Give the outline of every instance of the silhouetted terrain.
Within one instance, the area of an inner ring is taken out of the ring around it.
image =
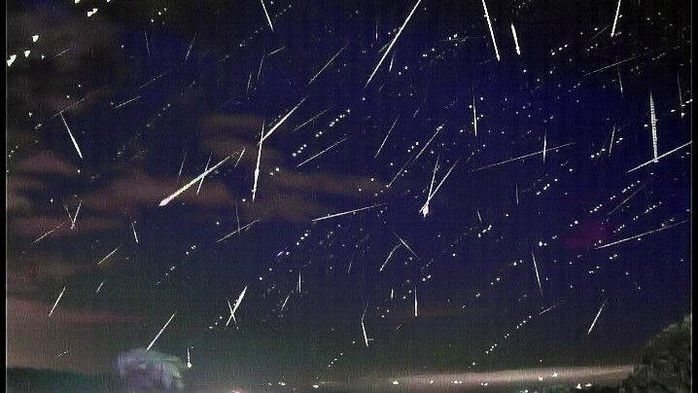
[[[640,360],[633,373],[625,382],[626,390],[638,392],[691,392],[691,337],[692,315],[688,314],[682,322],[670,325],[654,337],[643,350]]]
[[[560,393],[580,391],[588,393],[687,393],[691,391],[691,356],[690,352],[692,316],[688,315],[681,322],[670,325],[650,340],[639,356],[639,360],[631,376],[617,386],[556,386],[541,388],[542,392],[533,388],[529,392],[550,393]],[[108,375],[88,376],[78,373],[20,368],[7,369],[8,392],[17,393],[53,393],[57,392],[86,393],[114,393],[124,391],[118,377]],[[184,392],[203,390],[185,385]],[[318,391],[327,392],[339,392],[343,390],[329,390],[326,386]],[[370,390],[374,392],[382,391],[383,387],[375,387]],[[347,391],[355,391],[355,388],[350,386]],[[458,391],[456,387],[450,391]],[[396,391],[393,386],[391,391]]]
[[[89,376],[82,374],[69,372],[48,370],[41,370],[26,368],[12,368],[7,370],[7,391],[13,393],[31,393],[68,392],[75,393],[114,392],[118,391],[119,382],[116,376],[103,375],[97,376]]]

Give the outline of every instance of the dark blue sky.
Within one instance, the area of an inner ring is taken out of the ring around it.
[[[10,365],[98,372],[109,370],[120,351],[147,346],[172,313],[177,313],[154,347],[184,358],[189,347],[194,365],[185,378],[200,384],[240,380],[255,386],[282,379],[304,387],[314,380],[453,371],[630,364],[649,337],[690,311],[690,151],[690,130],[692,107],[689,2],[623,1],[612,38],[616,2],[489,1],[487,5],[500,58],[498,62],[481,1],[421,2],[370,83],[366,82],[416,2],[265,2],[273,27],[271,31],[260,2],[83,2],[78,3],[45,1],[8,3],[8,296]],[[157,203],[228,155],[231,159],[163,208]],[[251,200],[260,131],[282,124],[262,144],[257,196]],[[658,161],[633,170],[654,157],[650,97],[655,110]],[[228,307],[246,286],[246,294],[228,328]],[[446,175],[424,217],[420,212],[430,193]],[[381,204],[371,209],[318,221],[318,217]],[[45,317],[64,286],[66,290],[51,318]],[[221,237],[254,221],[252,225],[222,242]],[[618,244],[612,243],[658,229],[662,230]],[[364,344],[362,314],[370,345]],[[80,159],[67,128],[84,156]],[[515,26],[520,54],[511,33]],[[415,287],[419,312],[414,317]]]

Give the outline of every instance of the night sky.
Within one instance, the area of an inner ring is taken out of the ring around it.
[[[170,320],[151,348],[192,362],[183,379],[191,391],[312,390],[310,386],[393,390],[409,384],[428,390],[430,378],[457,385],[461,374],[480,389],[497,379],[493,372],[536,369],[546,380],[572,371],[575,385],[600,372],[632,364],[649,337],[690,312],[691,58],[690,1],[645,0],[604,1],[207,1],[9,1],[7,55],[7,256],[8,366],[111,373],[118,353],[147,346]]]

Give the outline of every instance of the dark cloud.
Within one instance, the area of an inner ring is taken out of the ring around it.
[[[77,172],[77,168],[73,165],[50,151],[41,151],[29,156],[18,160],[14,168],[18,173],[58,176],[69,177],[74,176]]]
[[[10,218],[8,224],[11,235],[15,235],[37,239],[48,232],[53,231],[50,235],[52,238],[73,237],[83,236],[86,234],[95,234],[99,232],[113,229],[124,224],[118,220],[110,218],[90,216],[89,213],[81,212],[77,217],[75,226],[71,230],[71,222],[66,213],[64,216],[37,216]]]
[[[522,376],[507,369],[579,364],[626,364],[643,338],[690,308],[688,225],[597,251],[593,244],[619,239],[683,219],[690,213],[690,154],[684,149],[630,174],[627,170],[651,158],[647,97],[652,90],[659,122],[659,151],[665,152],[688,141],[690,93],[687,2],[623,7],[616,37],[607,34],[616,3],[558,7],[523,1],[487,2],[502,61],[495,60],[480,2],[423,2],[369,85],[365,82],[410,9],[406,2],[265,2],[276,27],[271,32],[259,2],[103,2],[97,5],[84,1],[9,2],[8,54],[18,54],[8,73],[7,203],[8,361],[10,365],[82,370],[87,373],[110,370],[118,352],[148,344],[170,315],[177,314],[157,344],[180,357],[193,348],[193,379],[226,392],[250,374],[253,389],[283,380],[298,389],[321,378],[337,390],[392,388],[391,377],[408,389],[432,376],[438,389],[450,388],[452,378],[475,390],[483,377],[499,381]],[[304,104],[263,143],[256,200],[251,198],[262,123],[267,131],[304,96]],[[218,169],[162,208],[159,203],[217,161],[232,157]],[[429,216],[418,214],[434,179],[438,182],[457,159],[459,164],[431,201]],[[232,301],[248,287],[234,326],[223,327]],[[383,207],[318,222],[314,218],[377,204]],[[569,142],[575,145],[520,160],[505,160]],[[647,187],[610,215],[606,209],[633,194],[636,183]],[[216,239],[254,220],[259,222],[223,243]],[[345,142],[303,166],[298,163],[344,138]],[[342,52],[311,85],[307,81],[342,47]],[[508,34],[515,23],[523,49],[518,54]],[[59,112],[63,115],[85,156],[79,158]],[[586,332],[601,303],[605,306],[592,335]],[[67,290],[51,319],[48,312],[63,287]],[[362,323],[366,320],[370,347],[363,345]],[[395,234],[408,241],[418,258],[401,245]],[[498,373],[468,373],[464,370],[506,369]],[[118,246],[118,253],[100,265],[95,264]],[[412,313],[417,292],[420,317]],[[80,208],[74,229],[68,219]],[[398,245],[384,271],[378,269]],[[320,112],[324,114],[301,128],[296,128]],[[471,169],[502,161],[477,173]],[[532,249],[539,265],[530,266]],[[533,370],[522,379],[535,382]],[[613,155],[605,149],[613,138]]]
[[[116,352],[112,353],[110,342],[130,336],[128,327],[139,321],[134,315],[123,315],[111,312],[90,309],[74,310],[60,304],[50,319],[46,317],[53,304],[48,302],[9,297],[7,301],[8,329],[8,365],[16,367],[55,368],[56,362],[60,360],[63,369],[79,370],[90,374],[111,370],[113,366],[109,359],[115,358]],[[65,296],[71,295],[69,287]]]

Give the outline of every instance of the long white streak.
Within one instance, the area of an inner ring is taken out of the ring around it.
[[[263,64],[264,60],[266,56],[262,56],[260,62],[257,75],[256,78],[256,83],[259,83],[259,79],[260,77]]]
[[[487,21],[490,33],[494,48],[497,60],[500,61],[500,57],[497,46],[492,26],[485,1],[486,0],[482,0],[482,2],[485,14],[485,17]]]
[[[541,315],[546,313],[554,309],[562,303],[565,301],[561,301],[557,303],[551,306],[550,306],[538,313],[538,315]]]
[[[617,62],[603,67],[585,74],[584,77],[591,75],[595,73],[600,72],[614,66],[616,66],[635,59],[646,55],[646,52],[645,54],[637,55]]]
[[[187,50],[184,61],[186,62],[189,56],[194,44],[196,38],[196,34],[195,34]]]
[[[438,126],[434,134],[432,136],[423,147],[415,157],[414,160],[417,160],[430,144],[437,135],[441,130],[444,127],[442,126]]]
[[[543,163],[545,163],[545,161],[547,150],[547,130],[544,134],[543,142],[543,146],[542,157]]]
[[[475,99],[473,95],[472,104],[473,120],[474,132],[474,136],[477,137],[477,114],[476,112]]]
[[[95,292],[95,293],[99,293],[101,289],[105,282],[106,281],[102,281],[99,285]]]
[[[196,195],[200,194],[199,193],[205,177],[202,177],[197,188]],[[212,153],[211,153],[208,160],[206,165],[204,171],[208,170],[212,156]]]
[[[190,348],[187,348],[187,368],[191,368],[192,366],[190,352]]]
[[[391,42],[371,74],[368,79],[364,87],[365,89],[371,81],[385,59],[392,48],[398,39],[403,30],[407,24],[418,7],[422,0],[417,0],[415,5],[399,29],[397,33]]]
[[[55,56],[53,57],[55,58],[59,57],[68,51],[72,49],[70,48],[66,48],[68,49],[63,50],[60,52]]]
[[[395,52],[393,52],[393,56],[392,54],[391,59],[389,65],[389,72],[392,72],[393,65],[395,56]]]
[[[637,194],[640,191],[647,185],[645,184],[644,183],[641,187],[636,190],[624,200],[608,213],[606,214],[609,215],[611,214],[621,207]]]
[[[532,259],[535,273],[536,277],[537,283],[541,297],[543,298],[543,294],[542,287],[540,279],[540,277],[536,261],[535,256],[533,252],[531,252]]]
[[[659,160],[660,159],[669,155],[691,144],[693,142],[691,141],[688,142],[670,151],[658,156],[657,157],[642,164],[634,168],[627,171],[627,173],[633,172],[634,171],[647,165],[658,162]]]
[[[316,154],[304,161],[297,165],[297,167],[299,167],[309,162],[323,154],[335,147],[346,140],[349,137],[344,137],[344,138],[333,144],[327,148]]]
[[[519,197],[518,184],[515,184],[515,191],[516,205],[520,204],[519,203]]]
[[[652,230],[636,235],[623,239],[610,243],[606,244],[602,246],[595,247],[595,249],[600,249],[612,246],[619,244],[638,238],[672,228],[685,223],[689,220],[685,220],[675,224],[661,227],[657,229]]]
[[[97,263],[97,265],[99,265],[105,261],[117,252],[120,247],[116,247],[113,251],[108,254]]]
[[[272,23],[272,22],[268,13],[265,5],[264,0],[260,0],[263,9],[267,20],[271,30],[273,33],[274,29]]]
[[[399,118],[399,115],[398,115],[391,126],[386,135],[380,146],[377,151],[374,157],[375,159],[378,156],[386,142],[391,132],[395,126]]]
[[[328,108],[320,112],[313,116],[308,120],[295,128],[293,131],[295,131],[303,127],[319,117],[320,116],[325,113],[330,109]]]
[[[438,156],[433,170],[432,177],[429,188],[428,193],[428,201],[433,194],[433,191],[434,187],[436,174],[439,168],[439,158]]]
[[[64,209],[68,215],[69,216],[69,220],[72,222],[73,220],[72,215],[65,204],[64,205]]]
[[[247,289],[246,285],[243,290],[238,297],[236,301],[234,306],[230,307],[230,303],[228,300],[228,304],[230,311],[230,316],[226,324],[227,327],[231,319],[237,324],[237,320],[235,318],[235,313],[241,303],[244,297]]]
[[[233,308],[229,300],[226,299],[230,314],[228,319],[225,325],[226,327],[229,325],[230,321],[234,319],[234,313]]]
[[[87,94],[86,96],[79,100],[61,109],[57,112],[53,114],[50,118],[52,119],[55,117],[60,115],[61,113],[73,108],[81,103],[85,100],[87,99]]]
[[[512,22],[511,26],[511,29],[515,45],[515,47],[517,55],[521,55],[517,34],[514,24]]]
[[[361,324],[364,341],[366,347],[370,346],[369,345],[369,342],[366,330],[365,324],[365,320],[366,308],[363,313],[361,319]]]
[[[184,164],[188,151],[185,151],[180,167],[177,179],[178,182],[180,177],[181,176]]]
[[[606,300],[604,300],[604,301],[600,307],[590,327],[587,333],[588,336],[592,331],[602,311],[605,306],[606,302]]]
[[[509,159],[499,162],[491,164],[478,168],[472,170],[469,172],[474,172],[479,171],[493,167],[501,165],[526,158],[540,154],[544,151],[542,150],[520,156]],[[555,151],[562,148],[575,144],[577,142],[571,142],[566,144],[552,148],[546,150],[548,151]]]
[[[395,251],[402,245],[399,242],[398,244],[393,247],[393,248],[389,253],[381,267],[379,268],[379,272],[382,272],[385,267]]]
[[[220,242],[229,238],[230,237],[235,235],[246,229],[250,228],[251,226],[259,221],[259,219],[257,219],[240,228],[239,225],[239,221],[238,224],[238,229],[232,232],[217,240],[217,242]]]
[[[238,233],[241,229],[240,222],[238,211],[238,206],[236,202],[236,217],[237,227]]]
[[[63,222],[51,230],[45,233],[33,241],[32,243],[36,243],[38,242],[58,229],[62,226],[67,222],[69,221],[69,220]]]
[[[144,33],[145,41],[147,52],[148,57],[150,57],[150,49],[148,39],[147,33],[145,30]]]
[[[446,174],[439,183],[432,193],[428,196],[427,201],[422,207],[420,211],[425,218],[428,213],[429,209],[429,203],[438,191],[450,174],[457,164],[458,162],[457,160],[452,167],[448,170]]]
[[[621,0],[618,0],[617,8],[616,11],[615,15],[614,20],[611,31],[610,35],[612,38],[615,34],[616,27],[619,16],[619,13],[621,4]]]
[[[377,204],[360,208],[344,212],[332,214],[325,216],[313,219],[312,221],[315,222],[327,219],[336,217],[350,214],[361,211],[366,210],[385,205],[385,203],[379,203],[381,204]]]
[[[591,43],[593,41],[607,29],[608,29],[609,26],[608,25],[606,26],[595,34],[587,43]],[[596,28],[595,30],[597,30]]]
[[[282,304],[281,307],[280,311],[283,311],[290,297],[290,293],[289,293]]]
[[[310,84],[325,70],[346,47],[348,44],[347,42],[334,56],[330,58],[328,62],[313,76],[308,83],[309,84]]]
[[[60,116],[65,126],[73,144],[78,154],[82,160],[83,156],[77,142],[72,133],[64,117],[62,112],[60,112]]]
[[[611,155],[612,151],[612,149],[614,142],[616,128],[615,124],[612,129],[611,139],[609,145],[609,156]]]
[[[393,233],[398,239],[410,252],[412,254],[417,258],[420,259],[420,258],[405,241],[398,235],[394,232]]]
[[[151,342],[146,349],[146,351],[149,351],[151,347],[152,347],[159,337],[163,332],[175,316],[176,312],[172,314],[172,315],[162,328],[157,334]]]
[[[177,191],[169,196],[163,199],[159,204],[160,207],[167,205],[170,202],[184,192],[189,188],[195,184],[204,177],[215,170],[230,158],[229,155],[215,165],[204,172],[186,184]]]
[[[592,37],[591,38],[587,43],[591,43],[592,42],[599,36],[607,29],[611,26],[607,25],[604,28],[599,31]]]
[[[432,197],[436,194],[449,176],[458,163],[458,161],[457,160],[451,168],[450,168],[434,190],[432,194]]]
[[[245,147],[243,147],[234,166],[235,167],[237,167],[241,159],[244,154],[245,150]]]
[[[246,94],[250,93],[249,92],[249,90],[251,85],[252,75],[254,74],[250,73],[248,79],[248,81],[246,89]]]
[[[681,107],[685,107],[684,106],[682,95],[682,90],[680,80],[680,74],[677,74],[677,81],[678,93],[679,103]]]
[[[657,163],[658,151],[657,129],[656,125],[657,121],[655,111],[654,103],[652,93],[651,91],[649,96],[650,114],[650,119],[652,135],[652,140],[653,152],[654,162]]]
[[[619,87],[621,95],[623,95],[623,86],[621,77],[620,70],[621,69],[617,68],[618,79],[619,83]]]
[[[48,314],[49,319],[52,315],[59,302],[64,294],[65,290],[66,290],[66,286],[64,286],[64,287],[58,296],[56,300]]]
[[[132,230],[133,231],[134,239],[137,244],[139,243],[137,234],[135,228],[134,222],[131,222]]]
[[[298,273],[297,290],[299,294],[302,292],[302,282],[301,269],[299,269]]]
[[[75,213],[72,218],[71,226],[71,230],[75,228],[76,221],[83,201],[82,198],[79,203]]]
[[[269,56],[270,56],[277,53],[286,48],[287,47],[283,46],[279,48],[274,50],[271,52],[266,55]]]
[[[141,98],[140,95],[126,101],[119,104],[114,107],[114,109],[117,109],[121,107],[137,100]]]
[[[261,138],[260,144],[266,139],[279,127],[299,108],[306,99],[308,97],[305,97],[281,119]]]
[[[397,180],[397,179],[402,173],[404,169],[413,159],[414,158],[409,158],[402,166],[399,170],[391,180],[386,186],[388,189],[393,183],[393,182]]]
[[[429,211],[429,202],[430,202],[433,195],[433,189],[435,182],[436,173],[439,167],[439,160],[438,156],[433,170],[433,172],[432,177],[427,195],[427,199],[425,203],[420,210],[420,211],[425,218],[428,215]]]
[[[141,89],[150,84],[156,81],[162,77],[163,76],[170,72],[169,70],[167,71],[166,71],[153,78],[147,82],[141,85],[138,89]]]
[[[417,317],[418,317],[418,309],[417,292],[417,288],[415,285],[414,290],[414,316]]]
[[[256,167],[254,173],[254,179],[252,191],[252,200],[254,201],[256,197],[256,194],[260,169],[262,150],[263,143],[264,139],[263,137],[264,133],[264,121],[262,127],[260,134],[260,141],[258,145],[258,154],[256,162]]]

